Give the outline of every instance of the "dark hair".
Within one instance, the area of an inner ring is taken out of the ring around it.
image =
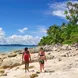
[[[28,55],[29,53],[28,48],[26,48],[28,47],[24,48],[24,50]]]
[[[29,49],[27,47],[23,49],[26,51]]]
[[[41,46],[40,50],[44,50]]]

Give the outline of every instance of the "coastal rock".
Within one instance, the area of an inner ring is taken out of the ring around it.
[[[21,51],[23,50],[15,50],[17,51],[13,51],[13,53],[20,54],[24,53]]]
[[[0,59],[4,59],[7,58],[7,54],[0,54]]]
[[[1,65],[1,67],[7,68],[8,67],[12,67],[22,64],[22,62],[21,57],[13,57],[15,58],[10,58],[4,59]]]
[[[11,53],[6,56],[10,57],[14,57],[18,55],[15,53]]]
[[[55,56],[51,55],[46,55],[46,58],[49,59],[54,59]]]
[[[77,47],[78,49],[78,43],[73,44],[70,46],[74,47]]]
[[[7,58],[7,54],[0,54],[0,66],[2,64],[3,60]]]
[[[34,62],[38,61],[38,53],[34,53],[36,54],[32,54],[31,57],[32,62]]]
[[[46,50],[44,51],[52,51],[53,50],[53,46],[51,45],[46,45],[42,47]]]
[[[36,74],[32,74],[31,73],[30,78],[34,78],[39,76]]]
[[[0,61],[0,66],[2,64],[3,60],[1,58]]]
[[[32,53],[38,53],[40,48],[39,45],[38,47],[32,48],[31,48],[28,50]]]
[[[63,45],[61,48],[61,50],[67,50],[68,49],[68,45]]]
[[[48,69],[43,72],[47,73],[54,73],[55,71],[51,69]]]
[[[7,76],[7,73],[0,73],[0,76]]]
[[[4,69],[0,69],[0,73],[4,73],[6,71]]]
[[[4,69],[0,69],[0,76],[7,76],[7,72],[6,74]]]
[[[53,47],[53,51],[57,51],[57,48],[55,47]]]

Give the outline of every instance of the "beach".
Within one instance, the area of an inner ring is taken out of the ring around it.
[[[25,74],[24,65],[23,63],[22,65],[22,53],[19,49],[19,51],[12,52],[10,53],[0,54],[0,78],[48,78],[46,77],[51,78],[78,78],[78,73],[77,75],[78,69],[78,46],[76,45],[47,45],[45,46],[41,46],[29,49],[30,52],[31,50],[31,56],[32,62],[30,64],[29,68],[29,72],[26,72]],[[40,47],[43,47],[45,49],[47,60],[47,62],[45,62],[45,68],[43,72],[41,74],[39,68],[38,55],[38,51]]]
[[[78,78],[78,0],[0,0],[0,78]]]

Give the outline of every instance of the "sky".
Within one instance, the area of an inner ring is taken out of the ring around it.
[[[38,43],[42,37],[47,35],[47,28],[48,30],[49,26],[51,26],[55,24],[59,25],[60,26],[63,22],[67,23],[67,20],[65,19],[64,10],[67,10],[66,5],[67,2],[70,1],[74,3],[78,3],[78,0],[0,0],[0,44],[24,44],[29,45],[38,44]]]

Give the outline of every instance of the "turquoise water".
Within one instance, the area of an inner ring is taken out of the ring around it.
[[[5,46],[0,46],[0,53],[11,52],[12,51],[24,49],[25,47],[32,48],[37,47],[34,45],[24,45],[18,46],[20,45],[16,46],[8,45],[7,46],[3,45]]]

